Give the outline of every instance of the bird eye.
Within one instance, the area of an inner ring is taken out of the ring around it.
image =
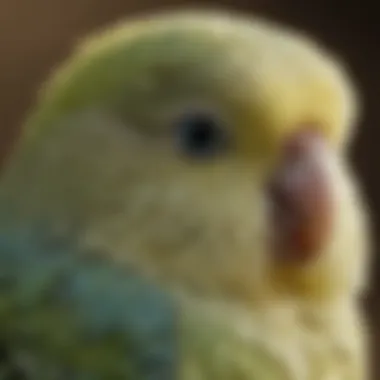
[[[177,119],[176,132],[180,150],[190,157],[207,157],[215,155],[225,147],[226,141],[226,136],[225,131],[222,127],[220,121],[213,115],[205,113],[189,113]]]

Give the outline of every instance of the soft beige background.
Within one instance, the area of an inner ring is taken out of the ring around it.
[[[78,37],[98,26],[132,13],[166,6],[183,4],[194,5],[195,3],[183,1],[145,0],[0,0],[0,157],[6,154],[17,131],[17,127],[31,104],[37,87],[55,63],[65,56]],[[378,324],[376,303],[379,302],[380,288],[380,260],[376,257],[379,250],[380,236],[379,232],[380,222],[380,147],[376,147],[380,141],[380,107],[378,103],[380,95],[380,62],[379,55],[380,25],[375,7],[370,0],[329,1],[295,0],[231,0],[229,1],[214,1],[213,5],[224,5],[266,15],[287,22],[304,29],[341,54],[348,62],[364,99],[364,116],[360,126],[360,131],[352,155],[354,164],[363,180],[363,190],[368,194],[376,237],[372,292],[367,301],[373,326]],[[374,338],[374,359],[380,352],[380,346]],[[373,378],[380,378],[380,370]],[[203,5],[213,3],[204,1]]]

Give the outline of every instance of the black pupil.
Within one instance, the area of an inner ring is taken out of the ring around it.
[[[222,134],[217,122],[210,116],[206,115],[188,116],[181,122],[181,137],[183,148],[185,148],[187,152],[193,155],[208,155],[214,153],[220,146]]]

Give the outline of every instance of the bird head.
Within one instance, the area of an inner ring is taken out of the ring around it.
[[[355,92],[347,73],[337,59],[303,34],[264,20],[217,12],[179,12],[124,22],[84,40],[68,60],[43,87],[36,109],[25,124],[24,135],[4,174],[1,196],[6,198],[11,218],[31,222],[37,216],[57,231],[67,231],[74,227],[81,232],[81,243],[106,249],[112,259],[124,262],[167,285],[207,297],[221,297],[249,303],[264,297],[316,297],[324,299],[349,295],[362,289],[366,238],[365,213],[346,155],[358,113]]]

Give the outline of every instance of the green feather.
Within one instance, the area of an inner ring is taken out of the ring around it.
[[[176,365],[177,339],[177,312],[171,299],[155,287],[130,271],[119,269],[94,252],[81,252],[75,244],[64,244],[60,241],[37,242],[40,236],[44,236],[45,230],[40,235],[9,231],[0,237],[0,309],[1,337],[11,352],[27,358],[31,364],[27,379],[60,379],[57,374],[70,374],[69,379],[125,379],[164,380],[172,378]]]

